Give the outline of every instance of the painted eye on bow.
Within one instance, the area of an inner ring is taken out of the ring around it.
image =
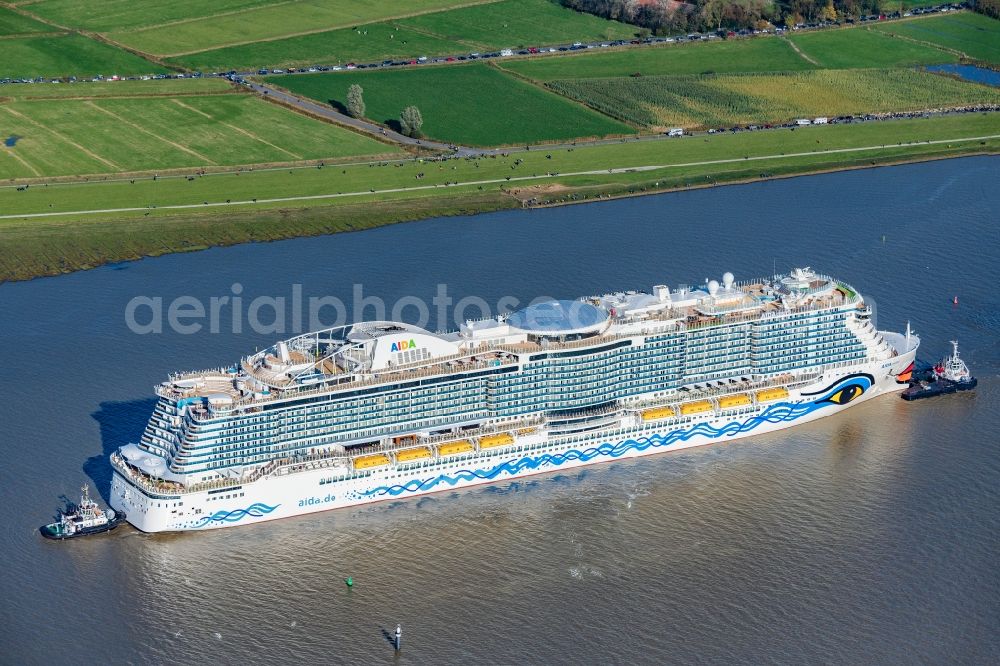
[[[857,384],[848,384],[830,396],[826,401],[839,405],[847,404],[862,394],[863,390],[861,386]]]

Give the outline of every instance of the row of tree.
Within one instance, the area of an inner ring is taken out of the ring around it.
[[[1000,19],[1000,0],[974,0],[973,7],[978,12],[995,19]]]
[[[421,113],[417,107],[412,105],[405,108],[401,111],[399,122],[401,133],[407,136],[418,138],[422,136],[422,128],[423,122]],[[357,84],[352,84],[348,90],[346,101],[346,107],[348,114],[355,118],[365,118],[366,106],[363,97],[363,88]]]
[[[881,13],[881,0],[693,0],[689,2],[678,2],[674,0],[559,0],[561,4],[574,10],[637,25],[657,35],[664,35],[721,30],[760,29],[772,24],[793,24]],[[1000,0],[984,0],[995,4]]]

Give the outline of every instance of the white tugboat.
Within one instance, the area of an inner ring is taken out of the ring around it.
[[[89,485],[84,485],[81,489],[82,493],[79,505],[69,505],[66,510],[60,512],[59,521],[40,527],[41,534],[47,538],[60,540],[110,531],[116,528],[125,521],[125,514],[112,509],[102,510],[89,496]]]
[[[926,378],[917,380],[901,394],[903,399],[912,401],[917,399],[968,390],[975,388],[978,382],[972,375],[964,361],[959,356],[957,341],[951,341],[953,352],[951,356],[947,357],[934,366]]]

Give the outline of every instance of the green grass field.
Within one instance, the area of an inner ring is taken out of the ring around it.
[[[329,169],[286,169],[209,175],[189,181],[182,177],[60,184],[18,192],[14,187],[0,187],[0,210],[5,215],[43,213],[45,217],[0,219],[0,281],[76,270],[108,262],[224,244],[360,229],[382,224],[437,215],[471,213],[521,205],[514,197],[537,196],[544,201],[579,200],[605,195],[636,193],[814,171],[1000,150],[1000,139],[979,137],[1000,135],[1000,120],[995,113],[914,120],[718,136],[579,147],[573,150],[534,151],[501,157],[432,162],[411,160]],[[140,210],[56,216],[52,213],[132,207]],[[203,206],[203,202],[223,204],[229,198],[233,205]],[[167,206],[194,206],[173,210]],[[912,142],[940,141],[933,145]],[[267,202],[273,196],[284,200]]]
[[[813,66],[797,55],[789,45],[781,40],[772,38],[677,45],[670,45],[611,51],[592,49],[565,55],[556,55],[537,58],[503,61],[501,66],[528,78],[540,81],[576,78],[597,78],[629,75],[637,72],[646,75],[686,75],[716,72],[789,71],[809,69]]]
[[[65,34],[3,39],[0,43],[0,77],[60,77],[67,76],[90,77],[98,74],[109,75],[149,74],[166,72],[166,69],[125,51],[78,34]]]
[[[285,67],[321,63],[371,62],[405,57],[449,55],[476,50],[492,50],[586,40],[631,38],[638,28],[580,13],[561,7],[551,0],[504,0],[497,2],[426,14],[410,18],[361,26],[357,29],[341,29],[196,53],[171,59],[178,64],[196,70],[209,71],[233,68]]]
[[[878,26],[878,30],[887,34],[894,34],[960,51],[975,59],[1000,64],[1000,21],[979,14],[968,12],[961,12],[922,18]]]
[[[398,18],[468,3],[468,0],[413,0],[403,4],[379,0],[360,2],[355,0],[292,0],[274,4],[161,26],[152,23],[152,27],[135,30],[109,32],[108,38],[147,53],[162,55],[176,55],[207,50],[224,46],[292,36],[306,32],[353,27],[390,18]]]
[[[505,0],[500,2],[428,14],[400,21],[400,25],[440,36],[458,42],[485,49],[527,47],[580,41],[632,39],[639,29],[634,26],[565,9],[552,0]]]
[[[36,15],[63,26],[100,32],[157,25],[175,21],[204,17],[272,4],[276,4],[277,0],[214,0],[210,3],[202,0],[143,0],[139,2],[132,0],[41,0],[37,2],[20,2],[21,7]]]
[[[45,32],[53,32],[55,29],[43,23],[24,16],[10,9],[0,6],[0,36]]]
[[[942,4],[939,0],[884,0],[880,5],[882,12],[909,11],[916,8],[933,7]]]
[[[145,171],[176,168],[289,162],[316,159],[392,153],[396,150],[366,137],[308,118],[248,95],[228,95],[157,97],[104,97],[91,99],[31,100],[0,104],[0,135],[19,137],[13,147],[0,148],[0,179]]]
[[[909,69],[892,70],[821,70],[797,73],[721,75],[698,77],[622,77],[610,79],[580,79],[550,82],[552,88],[620,120],[661,130],[670,127],[715,127],[750,124],[781,123],[800,117],[851,115],[892,111],[905,111],[1000,102],[1000,90],[988,86],[968,83]]]
[[[396,29],[392,24],[372,24],[359,31],[350,29],[336,30],[272,41],[262,42],[207,51],[169,59],[169,62],[197,71],[224,71],[232,68],[252,70],[262,67],[274,68],[325,63],[332,64],[352,62],[364,63],[405,57],[432,56],[455,53],[466,48],[448,40],[402,28]]]
[[[680,139],[604,144],[549,151],[539,150],[500,156],[438,162],[409,159],[398,162],[348,165],[334,169],[284,169],[208,175],[189,182],[183,176],[113,182],[65,183],[45,188],[33,186],[26,192],[18,192],[12,187],[0,187],[0,210],[9,215],[153,205],[168,206],[274,197],[311,197],[354,193],[343,201],[378,199],[394,196],[434,196],[463,189],[479,191],[475,181],[498,181],[491,189],[540,183],[562,183],[580,171],[601,179],[612,175],[606,170],[645,167],[675,169],[692,178],[719,169],[733,168],[721,161],[730,160],[737,165],[753,157],[802,165],[832,159],[834,154],[824,157],[822,151],[868,147],[894,149],[914,141],[947,140],[1000,134],[1000,118],[995,114],[967,114],[933,118],[811,128],[807,131],[778,130]],[[257,207],[326,205],[337,200],[261,203]],[[387,191],[401,188],[413,189],[411,193]],[[762,162],[756,169],[766,172],[770,167]],[[1000,141],[991,138],[988,144],[1000,148]],[[0,229],[13,221],[0,219]]]
[[[400,110],[409,105],[416,105],[422,112],[424,134],[432,138],[468,145],[486,146],[530,143],[634,132],[629,127],[532,85],[518,80],[482,63],[431,67],[409,70],[379,70],[371,72],[343,72],[286,77],[270,77],[270,81],[293,92],[325,103],[331,100],[343,103],[349,86],[355,83],[363,86],[368,118],[387,124],[398,122]]]
[[[790,38],[802,52],[826,68],[881,68],[957,62],[957,56],[936,48],[893,37],[882,32],[859,27],[793,34]]]

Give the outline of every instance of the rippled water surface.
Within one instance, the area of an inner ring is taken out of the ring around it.
[[[979,83],[995,86],[1000,86],[1000,72],[988,68],[965,64],[944,64],[925,67],[928,71],[944,73],[957,75],[963,79]]]
[[[1000,158],[983,157],[820,176],[563,208],[424,221],[357,233],[176,255],[0,288],[0,422],[3,426],[0,662],[15,664],[112,663],[381,663],[395,659],[383,631],[404,625],[402,663],[724,663],[734,661],[800,663],[996,663],[1000,657],[1000,466],[997,462],[1000,424],[1000,231]],[[55,509],[59,496],[91,482],[107,497],[109,451],[138,437],[152,407],[151,387],[170,371],[227,364],[276,336],[251,334],[135,335],[124,326],[124,306],[133,296],[224,295],[239,281],[246,297],[287,294],[300,282],[305,296],[332,294],[350,302],[353,283],[391,302],[404,295],[433,296],[437,283],[447,283],[452,297],[563,297],[667,282],[697,284],[730,269],[739,279],[805,265],[845,278],[876,303],[879,327],[901,330],[909,318],[924,340],[921,357],[934,360],[955,336],[980,383],[978,391],[909,404],[891,396],[865,403],[838,416],[775,434],[511,483],[208,533],[146,535],[126,526],[109,535],[65,543],[46,542],[35,530]]]

